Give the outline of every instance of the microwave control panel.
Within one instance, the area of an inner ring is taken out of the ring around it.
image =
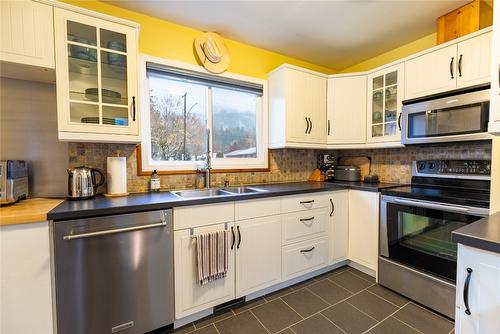
[[[491,175],[491,160],[419,160],[414,162],[417,174],[436,175],[448,175],[452,174],[467,175]]]

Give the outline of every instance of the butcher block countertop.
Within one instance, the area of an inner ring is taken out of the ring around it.
[[[46,221],[47,219],[47,213],[64,201],[64,199],[33,198],[33,199],[22,200],[13,204],[0,207],[0,226],[7,225],[28,223]]]

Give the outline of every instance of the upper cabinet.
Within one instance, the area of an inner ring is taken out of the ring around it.
[[[491,51],[491,40],[492,36],[491,31],[489,31],[462,41],[458,43],[449,45],[424,54],[406,61],[406,99],[410,99],[464,87],[485,83],[490,81],[489,71]]]
[[[494,22],[492,44],[492,64],[490,72],[491,84],[490,115],[489,132],[495,134],[500,135],[500,1],[494,1]]]
[[[377,142],[400,141],[401,135],[401,110],[404,88],[404,64],[398,64],[370,74],[368,77],[368,91],[367,142],[372,143]]]
[[[60,140],[112,142],[139,142],[137,87],[137,28],[89,16],[59,8],[54,8],[55,31],[58,128]]]
[[[327,125],[326,129],[327,137],[327,144],[346,144],[365,143],[366,139],[366,114],[367,92],[367,81],[365,73],[360,75],[334,76],[328,79],[327,110]]]
[[[54,57],[53,10],[51,6],[32,1],[22,0],[16,1],[0,1],[0,8],[1,25],[0,36],[0,60],[4,61],[48,68],[55,68]]]
[[[269,78],[270,135],[270,148],[295,147],[313,147],[317,144],[326,144],[326,103],[327,80],[325,76],[316,72],[285,64],[270,73]]]

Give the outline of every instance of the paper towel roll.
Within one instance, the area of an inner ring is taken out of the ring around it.
[[[126,157],[107,157],[107,190],[108,194],[127,194],[127,180],[126,161]]]

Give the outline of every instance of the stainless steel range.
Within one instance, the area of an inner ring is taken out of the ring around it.
[[[412,185],[386,189],[382,190],[381,205],[380,249],[378,279],[379,283],[449,317],[454,319],[457,246],[451,239],[452,231],[489,215],[490,170],[491,166],[490,160],[427,160],[413,162]]]

